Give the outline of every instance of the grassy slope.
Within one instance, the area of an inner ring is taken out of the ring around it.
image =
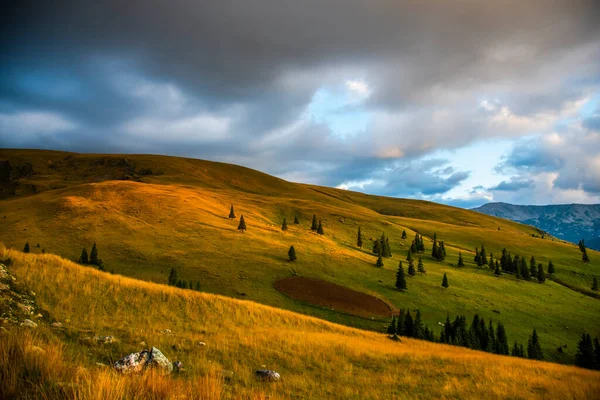
[[[28,240],[36,253],[42,249],[75,260],[83,247],[98,241],[101,256],[109,268],[118,273],[150,281],[165,282],[169,269],[176,266],[185,280],[200,281],[204,291],[237,297],[246,292],[248,299],[362,328],[383,329],[388,322],[366,320],[294,302],[273,289],[272,282],[279,277],[290,276],[292,268],[300,275],[325,279],[384,298],[399,307],[421,308],[427,325],[434,327],[449,314],[465,313],[469,319],[475,313],[504,322],[510,339],[525,343],[534,326],[542,336],[542,344],[549,360],[572,363],[578,337],[584,328],[595,334],[600,333],[600,302],[554,283],[516,282],[513,276],[494,277],[489,271],[476,269],[472,261],[472,249],[484,243],[488,251],[498,255],[502,247],[528,258],[532,254],[546,265],[550,258],[556,266],[558,278],[582,289],[590,288],[593,275],[600,275],[600,253],[590,251],[591,264],[582,264],[577,246],[557,241],[530,237],[534,228],[469,211],[427,202],[379,197],[327,188],[290,183],[252,170],[227,164],[159,156],[119,156],[81,155],[53,152],[0,150],[0,159],[11,159],[14,165],[31,162],[36,173],[22,181],[36,186],[41,193],[1,201],[0,237],[9,246],[19,248]],[[431,238],[434,231],[446,244],[448,255],[444,263],[434,262],[430,256],[431,243],[427,241],[424,261],[429,274],[409,279],[409,292],[399,293],[393,289],[396,267],[405,255],[415,230]],[[358,225],[362,227],[366,248],[370,248],[369,238],[376,238],[384,230],[389,237],[394,255],[381,270],[374,267],[375,258],[368,252],[355,249],[355,236]],[[125,157],[137,171],[147,167],[161,174],[141,177],[143,182],[105,180],[122,178],[128,172],[122,161]],[[238,221],[226,219],[231,202],[235,205],[237,215],[244,214],[249,228],[244,235],[236,231]],[[309,227],[313,213],[323,220],[326,236],[311,234]],[[287,250],[292,243],[296,249],[299,260],[292,264],[286,261]],[[458,251],[462,251],[468,265],[463,269],[454,268]],[[448,273],[451,287],[445,291],[440,287],[442,273]],[[281,233],[280,226],[283,216],[288,218],[289,232]],[[294,213],[300,217],[301,225],[291,225]],[[557,353],[556,347],[568,344],[566,353]],[[407,230],[410,239],[400,239],[403,228]]]
[[[92,399],[113,398],[250,398],[255,399],[316,398],[347,399],[434,398],[534,398],[593,399],[600,389],[600,373],[567,366],[492,355],[460,348],[407,339],[401,343],[390,341],[385,335],[353,329],[248,301],[241,301],[210,294],[193,292],[108,274],[74,264],[53,255],[27,255],[0,247],[0,259],[12,258],[11,271],[22,289],[35,291],[38,306],[48,312],[50,320],[64,321],[65,331],[51,331],[43,321],[34,336],[26,332],[0,333],[4,338],[0,343],[0,372],[5,378],[0,386],[0,392],[8,397],[17,393],[24,397],[30,389],[38,396]],[[182,360],[188,371],[175,379],[168,377],[122,377],[96,366],[95,362],[110,363],[125,353],[138,350],[140,340],[162,349],[169,358]],[[282,373],[283,381],[275,384],[264,384],[255,380],[251,373],[263,364]],[[88,345],[84,338],[96,334],[117,336],[119,342],[109,345]],[[228,384],[217,379],[220,370],[230,370],[235,373]],[[173,335],[160,334],[163,329],[172,329]],[[207,342],[207,347],[197,346],[199,341]]]

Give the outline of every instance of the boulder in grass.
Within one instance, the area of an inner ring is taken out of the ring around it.
[[[115,362],[113,366],[117,371],[124,374],[139,373],[144,371],[149,368],[155,369],[165,374],[168,374],[174,371],[183,371],[183,364],[178,361],[170,362],[159,349],[152,347],[151,351],[144,350],[137,353],[132,353]]]
[[[21,326],[31,328],[37,328],[38,325],[34,322],[28,319],[25,319],[21,324]]]
[[[260,379],[266,381],[279,381],[281,377],[280,378],[280,374],[274,371],[270,370],[258,370],[255,372],[255,376],[256,376]]]

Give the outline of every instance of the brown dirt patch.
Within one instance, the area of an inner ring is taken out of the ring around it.
[[[311,304],[333,309],[340,312],[367,318],[374,317],[388,317],[392,315],[392,308],[385,302],[377,297],[342,286],[325,281],[317,279],[302,277],[290,277],[277,280],[274,284],[275,289],[287,296],[293,299],[302,301]]]

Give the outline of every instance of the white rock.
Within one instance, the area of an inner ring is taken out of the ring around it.
[[[25,319],[21,324],[21,326],[32,328],[37,328],[38,325],[34,322],[28,319]]]

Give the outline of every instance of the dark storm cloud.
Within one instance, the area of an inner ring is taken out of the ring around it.
[[[528,188],[532,186],[534,182],[530,179],[528,180],[513,179],[501,182],[497,185],[488,189],[494,191],[494,190],[499,191],[516,191],[522,189]]]
[[[600,8],[594,0],[560,1],[556,0],[475,2],[362,0],[294,1],[268,0],[204,2],[200,1],[9,1],[0,12],[0,146],[61,148],[74,151],[148,152],[209,158],[249,165],[288,178],[330,185],[372,179],[385,181],[374,189],[386,194],[419,193],[424,196],[444,193],[468,179],[468,171],[426,170],[420,179],[412,179],[419,157],[441,148],[455,148],[486,137],[515,137],[548,131],[549,124],[537,124],[541,114],[559,113],[566,102],[577,100],[598,88],[600,72]],[[360,102],[338,108],[340,113],[362,110],[372,116],[369,125],[356,134],[341,138],[332,128],[305,115],[309,103],[319,88],[342,84],[349,79],[365,80],[369,92]],[[561,169],[564,163],[534,149],[516,149],[506,165]],[[592,117],[584,123],[596,127]]]

